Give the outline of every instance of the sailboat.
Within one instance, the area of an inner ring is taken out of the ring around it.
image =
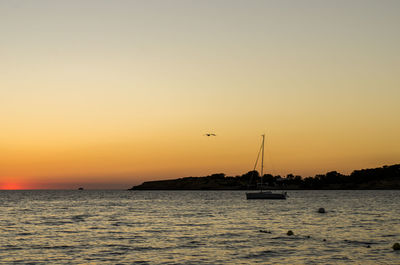
[[[262,157],[261,162],[261,180],[259,184],[260,188],[260,192],[250,192],[246,193],[246,198],[249,199],[286,199],[288,193],[284,192],[278,193],[274,193],[271,191],[263,191],[263,185],[262,181],[264,164],[264,150],[265,138],[265,134],[263,134],[262,137],[262,142],[260,150],[258,154],[256,162],[254,167],[254,171],[256,169],[259,158],[261,152]]]

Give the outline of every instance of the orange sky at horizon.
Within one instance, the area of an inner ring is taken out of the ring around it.
[[[398,103],[400,96],[400,36],[398,32],[400,1],[338,1],[334,3],[317,1],[167,1],[39,1],[0,2],[0,29],[2,33],[0,75],[0,189],[58,189],[97,188],[125,189],[144,181],[192,176],[203,176],[221,172],[231,176],[241,175],[253,169],[262,134],[266,134],[265,172],[276,175],[296,174],[306,177],[335,170],[346,175],[357,169],[371,168],[400,163],[400,107]],[[208,132],[215,132],[217,137],[203,136]]]

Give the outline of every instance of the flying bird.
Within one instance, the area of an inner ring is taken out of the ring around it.
[[[207,133],[205,134],[204,135],[204,136],[208,136],[208,137],[212,136],[216,136],[216,134],[212,133]]]

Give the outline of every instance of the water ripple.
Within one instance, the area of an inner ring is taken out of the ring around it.
[[[395,242],[400,242],[399,214],[400,206],[397,202],[400,195],[400,191],[292,191],[287,201],[246,201],[244,191],[60,191],[0,191],[0,264],[7,264],[201,264],[397,264],[400,256],[389,247]],[[323,206],[328,212],[322,215],[316,211]],[[295,235],[289,237],[286,232],[291,229]]]

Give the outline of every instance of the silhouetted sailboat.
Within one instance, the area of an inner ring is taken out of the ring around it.
[[[261,163],[261,181],[257,184],[261,187],[259,192],[250,192],[246,193],[246,198],[249,199],[286,199],[287,195],[287,193],[286,192],[278,193],[274,193],[270,191],[264,191],[262,190],[263,186],[262,179],[263,175],[264,159],[264,152],[265,136],[263,133],[262,138],[262,142],[260,150],[258,154],[256,162],[254,167],[254,171],[256,169],[260,154],[260,152],[262,156]]]

